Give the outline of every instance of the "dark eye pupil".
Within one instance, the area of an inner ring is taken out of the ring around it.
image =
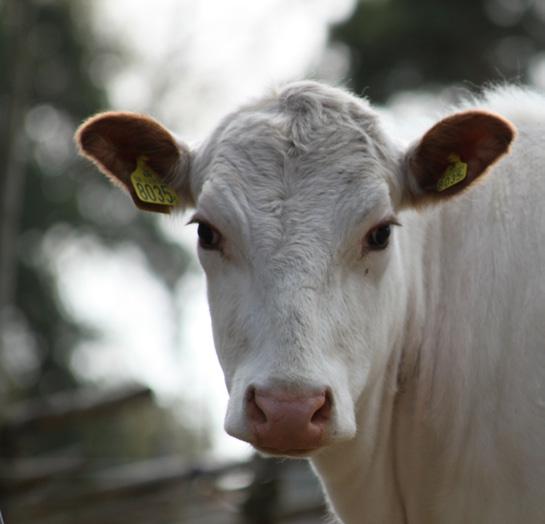
[[[391,232],[391,228],[389,224],[387,225],[381,226],[377,228],[372,231],[369,237],[369,245],[374,248],[380,249],[381,248],[385,248],[388,242]]]
[[[211,227],[205,224],[199,223],[197,232],[199,239],[202,245],[211,246],[214,242],[214,233]]]

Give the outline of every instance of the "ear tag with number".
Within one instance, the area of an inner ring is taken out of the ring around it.
[[[438,181],[436,187],[437,191],[441,192],[459,183],[467,177],[467,170],[468,166],[467,163],[463,162],[458,154],[452,153],[448,158],[449,164],[441,177]]]
[[[178,203],[178,196],[172,189],[162,182],[158,175],[146,164],[146,157],[142,156],[137,159],[137,166],[134,172],[130,175],[131,182],[135,192],[135,196],[143,203],[150,204],[157,206],[156,210],[161,211],[166,208],[168,213],[168,207],[175,207]]]

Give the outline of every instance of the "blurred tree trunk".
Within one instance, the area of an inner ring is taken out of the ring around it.
[[[13,304],[16,278],[17,238],[18,234],[25,174],[25,139],[23,124],[28,97],[30,91],[31,51],[27,41],[32,17],[32,2],[22,2],[18,0],[6,0],[3,9],[5,33],[4,52],[4,76],[6,99],[3,104],[6,111],[0,122],[0,193],[0,333],[2,332],[8,308]],[[5,350],[2,337],[0,337],[0,350]]]

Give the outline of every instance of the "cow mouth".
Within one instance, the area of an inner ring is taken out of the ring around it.
[[[304,458],[309,457],[321,448],[321,446],[314,447],[310,448],[292,449],[283,449],[260,446],[255,446],[257,450],[265,454],[270,455],[277,457]]]

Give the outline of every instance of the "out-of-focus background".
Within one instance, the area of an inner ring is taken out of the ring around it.
[[[227,396],[212,344],[203,279],[194,255],[194,229],[181,218],[165,218],[137,212],[128,197],[113,188],[76,154],[72,136],[80,121],[97,111],[113,108],[150,113],[190,143],[201,141],[223,114],[252,97],[288,80],[311,78],[347,86],[381,106],[389,121],[410,135],[439,104],[453,102],[491,82],[517,82],[545,90],[545,0],[181,0],[0,0],[0,507],[7,524],[47,523],[320,523],[324,510],[320,491],[304,462],[265,461],[252,455],[250,448],[223,434],[222,421]]]

